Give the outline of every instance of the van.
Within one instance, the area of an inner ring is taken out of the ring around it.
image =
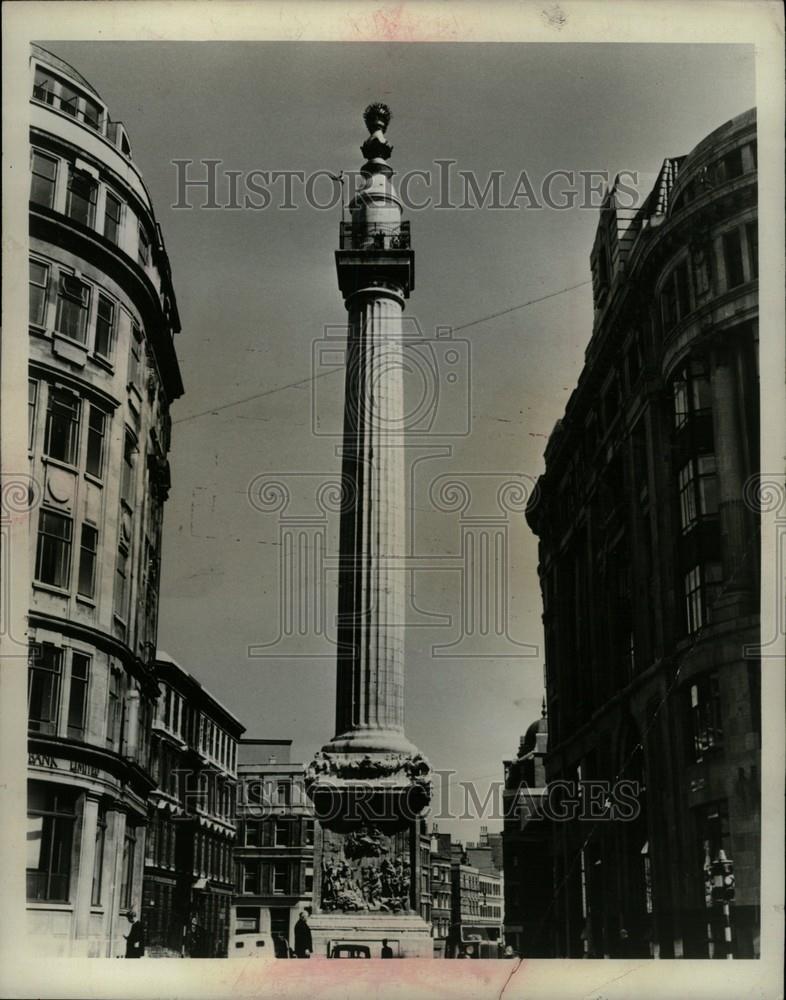
[[[266,934],[249,934],[237,937],[229,943],[228,958],[268,959],[275,959],[275,953],[272,938]]]

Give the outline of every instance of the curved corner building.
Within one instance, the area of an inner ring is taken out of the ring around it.
[[[162,516],[169,485],[170,405],[183,391],[173,340],[181,327],[162,235],[123,124],[113,121],[100,96],[71,66],[34,45],[30,62],[31,127],[29,377],[29,457],[37,494],[31,518],[31,558],[27,871],[28,929],[39,955],[115,956],[124,953],[125,913],[140,910],[148,795],[154,783],[149,764],[151,717],[157,690],[154,674]]]
[[[538,535],[545,641],[549,728],[548,780],[612,782],[611,809],[599,818],[586,803],[574,821],[554,824],[557,956],[758,958],[760,911],[760,787],[759,536],[754,487],[759,467],[757,179],[755,109],[718,127],[687,155],[665,160],[654,188],[639,209],[626,208],[627,192],[615,185],[604,201],[592,255],[595,320],[580,379],[547,445],[539,500],[528,509],[528,521]],[[613,791],[619,778],[637,782],[641,792],[634,816]]]

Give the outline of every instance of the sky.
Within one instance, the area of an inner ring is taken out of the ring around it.
[[[685,154],[713,129],[755,104],[753,54],[750,46],[631,44],[546,44],[41,42],[78,69],[107,102],[112,118],[124,121],[165,237],[183,328],[175,341],[187,393],[173,405],[172,489],[165,513],[159,643],[244,722],[247,737],[293,739],[293,759],[305,761],[334,734],[335,661],[328,641],[312,633],[279,644],[281,516],[249,502],[249,486],[263,476],[286,481],[293,499],[285,514],[315,513],[314,488],[338,475],[337,438],[329,435],[342,413],[343,377],[318,365],[327,330],[334,348],[346,316],[334,273],[340,210],[309,208],[295,183],[292,210],[281,208],[282,182],[271,184],[272,203],[266,209],[176,209],[176,159],[221,160],[220,171],[355,171],[361,165],[362,111],[370,101],[384,100],[394,111],[389,133],[395,171],[436,170],[435,160],[456,160],[454,171],[474,171],[482,188],[492,171],[502,171],[502,202],[510,200],[522,170],[537,188],[553,170],[656,173],[665,157]],[[407,734],[439,771],[452,770],[450,806],[463,810],[462,782],[473,782],[482,801],[529,724],[540,715],[543,680],[541,608],[537,577],[537,542],[520,512],[506,513],[508,639],[476,639],[434,655],[433,647],[457,642],[462,572],[460,515],[435,506],[442,476],[460,480],[472,488],[474,514],[488,517],[500,482],[531,482],[542,472],[545,443],[578,378],[592,326],[589,256],[598,219],[597,208],[535,209],[520,198],[518,209],[426,209],[410,212],[417,282],[405,312],[430,342],[440,394],[428,397],[436,424],[408,446],[413,485],[409,542],[423,559],[415,578],[405,682]],[[452,327],[460,378],[447,383],[447,343],[433,340],[437,327]],[[468,841],[477,838],[479,819],[448,820],[441,816],[438,827]],[[327,621],[335,614],[335,575],[327,574]],[[337,549],[337,516],[328,521],[328,553]],[[331,190],[324,177],[314,192],[326,201]],[[426,196],[424,185],[412,184],[413,198]],[[265,645],[266,655],[249,657],[248,649]],[[448,800],[440,777],[437,807]],[[219,182],[219,202],[228,201],[226,186]],[[518,310],[510,307],[562,292]],[[430,615],[451,616],[438,627]],[[407,402],[418,401],[413,380]]]

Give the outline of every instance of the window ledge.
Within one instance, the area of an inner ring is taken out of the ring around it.
[[[77,466],[56,458],[44,454],[41,457],[43,463],[47,465],[51,465],[76,475],[79,471]]]
[[[78,593],[74,596],[77,602],[93,609],[95,609],[97,606],[95,599],[94,599]]]
[[[54,910],[68,912],[73,910],[73,903],[56,902],[54,901],[50,902],[38,900],[27,900],[26,905],[27,909],[48,910]]]
[[[91,473],[85,472],[85,479],[100,488],[103,488],[104,484],[104,481]]]
[[[70,590],[40,581],[34,580],[32,582],[33,588],[39,590],[59,596],[70,598],[71,596]]]
[[[107,358],[106,358],[99,354],[94,352],[91,356],[91,360],[97,365],[105,370],[110,374],[114,374],[114,362]]]

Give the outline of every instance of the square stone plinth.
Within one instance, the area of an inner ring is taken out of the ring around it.
[[[340,913],[314,914],[309,920],[315,958],[331,957],[335,947],[344,944],[362,945],[368,947],[371,958],[381,958],[382,943],[385,938],[395,958],[433,958],[433,942],[430,925],[415,913],[403,914],[358,912],[354,913]]]

